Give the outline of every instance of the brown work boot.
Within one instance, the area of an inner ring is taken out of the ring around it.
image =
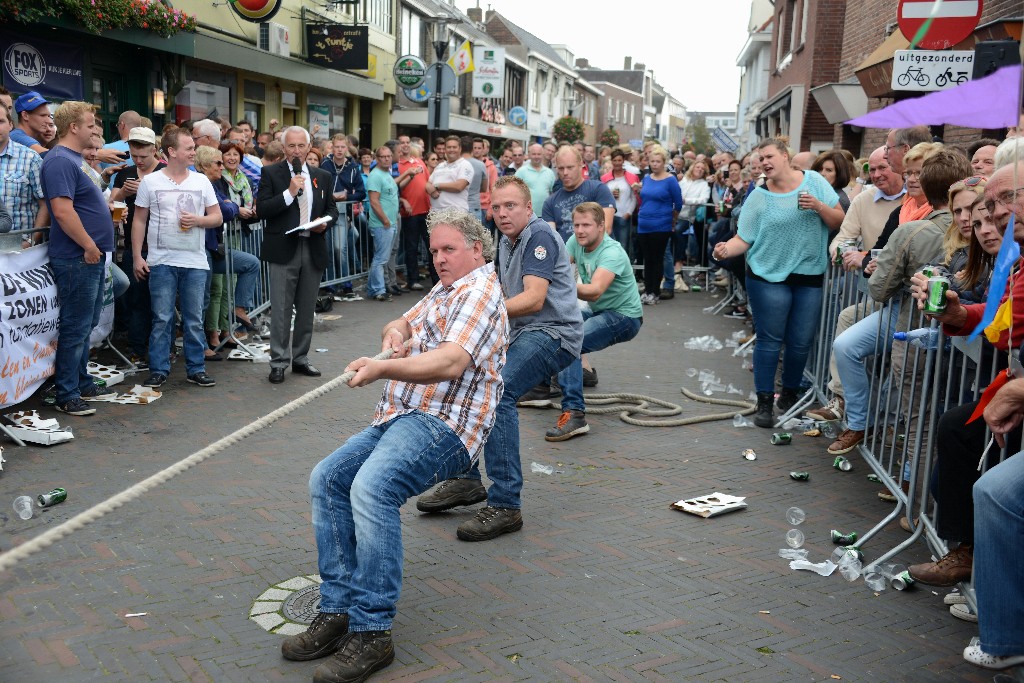
[[[334,653],[348,631],[349,618],[347,614],[327,613],[319,612],[309,627],[307,631],[289,637],[282,641],[281,649],[283,658],[295,661],[307,661],[327,656]]]
[[[917,581],[923,584],[944,587],[949,587],[970,579],[972,574],[973,545],[962,543],[955,549],[950,551],[936,562],[913,565],[908,568],[910,575]]]
[[[827,403],[823,406],[809,410],[804,415],[818,421],[835,421],[842,420],[845,414],[845,402],[843,397],[836,395]]]
[[[837,439],[828,447],[827,452],[831,455],[843,455],[853,450],[864,440],[865,430],[855,430],[847,429],[838,435]]]

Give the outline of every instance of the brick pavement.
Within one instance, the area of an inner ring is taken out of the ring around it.
[[[557,412],[521,410],[525,527],[520,533],[476,545],[456,541],[453,531],[468,510],[423,517],[411,503],[404,508],[405,582],[395,627],[396,662],[373,681],[678,681],[953,680],[988,681],[992,676],[963,662],[960,653],[977,628],[951,617],[930,588],[874,595],[862,584],[790,570],[777,553],[787,527],[783,511],[796,504],[808,513],[803,529],[813,561],[830,554],[829,529],[865,531],[888,512],[859,461],[851,474],[832,470],[823,440],[797,437],[791,447],[770,447],[767,430],[735,429],[727,421],[679,428],[634,428],[609,415],[592,416],[590,435],[553,445],[542,438]],[[274,583],[317,571],[307,492],[307,475],[317,461],[370,419],[379,388],[342,388],[58,543],[0,578],[0,682],[32,679],[194,681],[308,681],[316,664],[284,662],[279,655],[279,640],[247,618],[254,599]],[[26,540],[296,397],[320,381],[291,376],[279,387],[266,383],[267,365],[210,363],[216,389],[187,386],[178,363],[163,399],[149,406],[100,405],[96,418],[59,417],[75,428],[76,440],[51,449],[7,447],[8,469],[0,477],[0,549]],[[709,354],[682,348],[689,336],[714,333],[722,340],[742,324],[700,312],[710,299],[699,293],[645,309],[646,323],[635,341],[594,355],[602,391],[639,392],[679,403],[679,386],[697,387],[686,368],[708,368],[748,392],[752,379],[726,351]],[[379,327],[411,304],[408,294],[391,304],[360,302],[335,306],[342,319],[317,326],[312,361],[332,377],[354,356],[379,350]],[[676,500],[714,491],[748,496],[749,509],[706,521],[668,508]],[[15,495],[40,493],[59,484],[69,489],[69,500],[23,523],[9,507]],[[904,534],[893,524],[865,549],[870,558],[904,539]],[[899,559],[906,563],[927,560],[927,549],[920,543]],[[556,467],[553,476],[529,472],[533,461]],[[792,468],[811,471],[808,484],[788,479]],[[751,445],[759,459],[745,462],[738,452]],[[685,414],[708,412],[708,408],[687,404]]]

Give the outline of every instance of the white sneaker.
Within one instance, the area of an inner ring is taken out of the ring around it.
[[[966,604],[967,601],[965,596],[958,591],[953,591],[944,596],[943,603],[949,606],[960,604]]]
[[[984,652],[981,648],[980,644],[971,644],[963,652],[963,656],[966,661],[980,667],[996,670],[1001,670],[1024,664],[1024,656],[994,656]]]
[[[689,288],[682,276],[682,275],[676,273],[674,281],[674,291],[679,292],[684,292],[689,290]]]
[[[951,615],[961,620],[973,623],[978,623],[978,617],[976,613],[972,612],[968,605],[964,603],[950,605],[949,611]]]

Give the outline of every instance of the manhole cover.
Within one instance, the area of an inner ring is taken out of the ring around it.
[[[317,574],[295,577],[282,582],[266,590],[257,597],[250,610],[249,618],[271,633],[288,636],[304,632],[317,614],[320,603],[319,585],[321,580]]]
[[[282,616],[287,620],[298,623],[311,624],[318,612],[321,599],[319,585],[312,585],[297,591],[284,601],[282,609]]]

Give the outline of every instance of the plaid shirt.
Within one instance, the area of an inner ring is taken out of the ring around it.
[[[25,230],[33,228],[39,212],[39,201],[43,196],[40,180],[40,172],[42,160],[39,154],[27,147],[9,139],[7,146],[0,154],[0,201],[11,213],[15,230]]]
[[[509,333],[508,319],[498,279],[491,263],[476,269],[446,288],[440,282],[418,303],[403,315],[414,332],[410,356],[437,349],[444,342],[455,343],[471,355],[471,362],[459,379],[426,385],[390,380],[386,382],[381,400],[377,407],[373,424],[380,425],[400,415],[417,410],[438,417],[450,427],[465,445],[472,461],[477,459],[495,419],[497,405],[503,392],[502,371]]]

